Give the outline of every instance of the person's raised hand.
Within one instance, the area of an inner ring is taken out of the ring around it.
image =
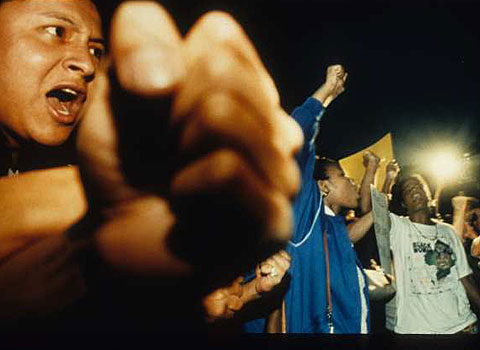
[[[400,167],[397,161],[394,159],[387,164],[386,171],[386,175],[387,179],[394,181],[396,180],[400,171]]]
[[[325,83],[314,93],[313,97],[317,98],[322,103],[325,108],[340,94],[345,90],[345,84],[348,74],[342,65],[336,64],[337,65],[332,65],[327,68],[326,77]]]
[[[108,72],[99,72],[78,136],[78,144],[82,177],[91,208],[99,210],[106,219],[97,232],[97,244],[102,255],[114,265],[136,271],[172,274],[189,272],[192,265],[218,265],[219,260],[226,265],[239,261],[252,263],[257,257],[254,252],[265,241],[285,242],[289,238],[292,225],[291,199],[298,189],[300,180],[298,168],[293,157],[303,142],[300,128],[280,107],[278,93],[273,82],[244,31],[229,15],[218,12],[208,13],[197,21],[183,40],[173,20],[161,6],[153,2],[139,2],[127,1],[118,8],[112,20],[110,39],[110,64]],[[230,267],[232,274],[240,272]]]
[[[363,157],[363,164],[365,168],[372,167],[376,169],[379,165],[381,161],[381,160],[376,154],[371,151],[368,150],[364,152]]]

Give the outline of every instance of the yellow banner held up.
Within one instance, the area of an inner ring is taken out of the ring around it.
[[[360,184],[366,168],[363,165],[363,155],[366,151],[370,151],[377,155],[382,161],[377,172],[375,180],[375,185],[378,190],[381,190],[386,176],[386,166],[393,158],[394,160],[392,138],[391,133],[388,133],[375,143],[356,153],[340,160],[339,162],[348,177],[352,178],[358,184]]]

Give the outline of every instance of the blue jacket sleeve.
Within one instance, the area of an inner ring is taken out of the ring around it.
[[[293,206],[294,216],[294,228],[291,243],[296,244],[302,241],[306,236],[315,219],[320,196],[316,182],[313,177],[315,162],[315,146],[314,142],[319,130],[319,123],[324,111],[321,102],[313,98],[308,98],[303,105],[297,108],[293,111],[292,116],[301,127],[304,135],[304,144],[300,152],[295,156],[302,175],[302,183],[301,188],[295,199]]]
[[[302,174],[302,181],[309,180],[312,178],[314,166],[315,152],[315,146],[314,142],[319,130],[319,122],[324,111],[324,107],[319,100],[310,97],[299,107],[298,107],[293,111],[292,116],[302,128],[304,139],[304,144],[301,150],[297,155],[296,158]]]

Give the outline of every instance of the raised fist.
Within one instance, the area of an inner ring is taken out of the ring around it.
[[[387,179],[394,180],[396,179],[400,171],[400,167],[396,160],[394,159],[388,163],[386,169],[386,173]]]
[[[154,2],[125,1],[117,10],[113,18],[110,33],[110,64],[107,74],[98,71],[94,93],[91,97],[78,136],[81,172],[90,206],[102,213],[106,220],[97,231],[97,246],[104,259],[119,267],[140,272],[167,274],[191,273],[191,269],[206,264],[206,272],[220,266],[227,266],[230,273],[238,275],[246,266],[236,269],[228,264],[249,263],[249,268],[267,255],[255,258],[254,250],[266,242],[284,243],[289,239],[292,227],[291,200],[300,186],[300,175],[294,156],[304,141],[299,126],[280,106],[278,93],[272,80],[243,29],[230,15],[219,12],[207,13],[196,22],[186,36],[182,38],[173,20],[164,8]]]
[[[327,72],[325,85],[330,89],[330,93],[333,99],[345,90],[344,85],[348,75],[345,71],[344,67],[338,64],[336,65],[332,65],[327,68]]]
[[[325,108],[340,94],[345,90],[344,85],[348,75],[342,65],[336,64],[338,65],[332,65],[327,68],[326,77],[325,83],[315,92],[313,96],[321,102]]]
[[[377,168],[380,163],[381,159],[375,154],[371,151],[367,150],[363,155],[363,164],[366,168],[370,166]]]

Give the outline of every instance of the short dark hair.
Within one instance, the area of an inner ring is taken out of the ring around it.
[[[327,169],[333,166],[340,168],[340,165],[338,161],[324,157],[316,157],[314,170],[313,177],[316,181],[323,180],[327,180],[328,178]]]

